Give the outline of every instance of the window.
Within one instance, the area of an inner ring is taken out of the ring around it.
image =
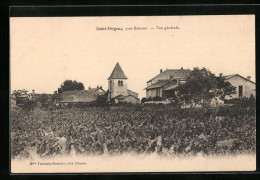
[[[110,92],[112,89],[112,81],[110,79]]]
[[[243,95],[243,86],[239,86],[239,97],[242,97]]]
[[[123,86],[123,81],[119,80],[118,81],[118,86]]]
[[[160,96],[160,89],[156,89],[156,96]]]

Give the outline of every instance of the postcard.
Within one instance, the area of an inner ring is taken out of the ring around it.
[[[10,17],[10,154],[12,173],[77,173],[126,172],[189,172],[222,171],[256,171],[256,100],[255,65],[255,15],[201,15],[199,16],[150,16],[36,17]]]

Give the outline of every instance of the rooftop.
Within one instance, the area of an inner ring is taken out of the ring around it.
[[[86,90],[76,90],[63,92],[60,96],[61,100],[60,102],[91,102],[96,101],[99,95],[102,95],[106,93],[104,92],[99,92],[97,88],[92,88],[94,89]]]
[[[186,80],[188,76],[191,71],[192,70],[186,69],[166,69],[166,70],[156,76],[148,81],[147,82],[147,83],[153,81],[151,80],[157,79],[166,80],[171,78],[174,79],[180,78],[181,81]]]
[[[117,63],[112,72],[109,78],[108,79],[108,80],[113,79],[127,79],[127,78],[119,64],[120,63]]]
[[[253,82],[253,81],[242,76],[238,74],[233,74],[224,76],[223,77],[228,80],[229,79],[235,77],[239,77],[245,80],[255,84],[255,82]]]

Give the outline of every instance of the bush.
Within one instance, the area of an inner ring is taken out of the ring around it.
[[[141,101],[141,103],[144,103],[148,101],[147,98],[142,98]]]
[[[157,96],[151,99],[154,101],[161,101],[163,99],[161,97]]]
[[[21,104],[20,103],[20,107],[24,110],[31,110],[36,107],[36,102],[34,101],[29,100],[27,101],[26,101]]]
[[[237,106],[250,107],[255,107],[256,105],[256,100],[254,96],[250,96],[249,98],[245,97],[241,98],[236,98],[228,100],[225,100],[224,103],[227,104],[233,104]]]

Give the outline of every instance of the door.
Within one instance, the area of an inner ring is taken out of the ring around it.
[[[243,97],[243,86],[239,86],[239,97]]]

